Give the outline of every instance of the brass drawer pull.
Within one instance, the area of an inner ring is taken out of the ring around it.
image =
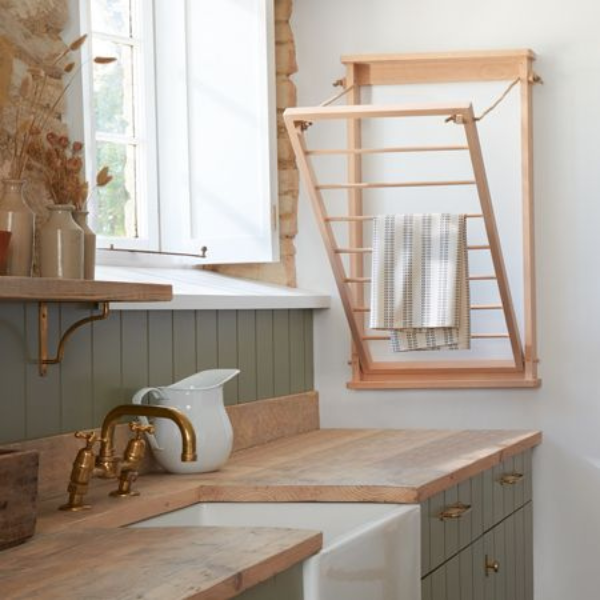
[[[454,520],[459,519],[463,516],[471,511],[471,505],[464,504],[459,501],[457,504],[444,508],[439,514],[438,516],[441,521],[450,520]]]
[[[490,572],[493,571],[494,573],[498,573],[500,569],[500,565],[498,561],[496,560],[490,559],[486,554],[485,561],[485,573],[486,577],[490,577]]]
[[[505,474],[500,477],[499,482],[502,485],[514,485],[521,482],[524,478],[524,475],[520,473],[513,473],[509,474]]]

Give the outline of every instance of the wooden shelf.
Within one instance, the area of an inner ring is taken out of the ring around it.
[[[18,277],[2,276],[0,280],[0,301],[13,300],[48,302],[137,302],[170,301],[173,297],[172,286],[165,284],[156,284],[60,279],[33,277]]]
[[[1,276],[0,281],[0,301],[38,301],[38,362],[40,376],[46,375],[48,365],[55,365],[61,362],[64,355],[66,342],[75,331],[84,325],[109,318],[109,302],[160,302],[171,301],[173,297],[172,285],[158,284],[45,278]],[[61,336],[54,356],[49,356],[48,345],[48,302],[81,302],[100,305],[101,313],[92,314],[70,325]]]

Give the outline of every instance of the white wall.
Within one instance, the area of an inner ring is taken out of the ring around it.
[[[542,386],[539,390],[404,391],[347,391],[349,334],[327,260],[304,193],[301,202],[297,260],[300,287],[330,291],[334,298],[333,308],[318,315],[315,322],[316,384],[321,393],[323,426],[378,427],[512,428],[542,429],[546,440],[534,455],[536,600],[590,600],[600,597],[597,561],[600,554],[600,426],[599,378],[596,372],[600,350],[600,322],[595,309],[600,302],[599,251],[596,245],[600,221],[600,152],[600,46],[597,42],[600,5],[590,0],[577,0],[568,4],[558,0],[458,0],[451,2],[384,0],[296,0],[292,25],[297,43],[299,105],[317,104],[332,94],[331,82],[344,74],[338,59],[344,53],[405,52],[532,47],[538,54],[536,69],[546,82],[535,90],[535,150],[536,226],[538,261],[538,317]]]

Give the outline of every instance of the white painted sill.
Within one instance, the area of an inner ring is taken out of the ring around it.
[[[321,309],[330,307],[330,295],[261,282],[235,278],[199,269],[188,268],[122,267],[98,265],[96,269],[96,280],[141,283],[169,284],[173,286],[173,300],[169,302],[111,303],[111,310],[218,310],[271,309]]]

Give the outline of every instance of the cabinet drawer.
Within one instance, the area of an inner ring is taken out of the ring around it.
[[[427,576],[422,580],[422,600],[533,600],[532,529],[532,504],[528,503]]]
[[[430,498],[421,504],[421,546],[422,550],[421,565],[422,576],[427,575],[498,523],[531,500],[531,451],[526,452],[507,459],[498,465]]]

